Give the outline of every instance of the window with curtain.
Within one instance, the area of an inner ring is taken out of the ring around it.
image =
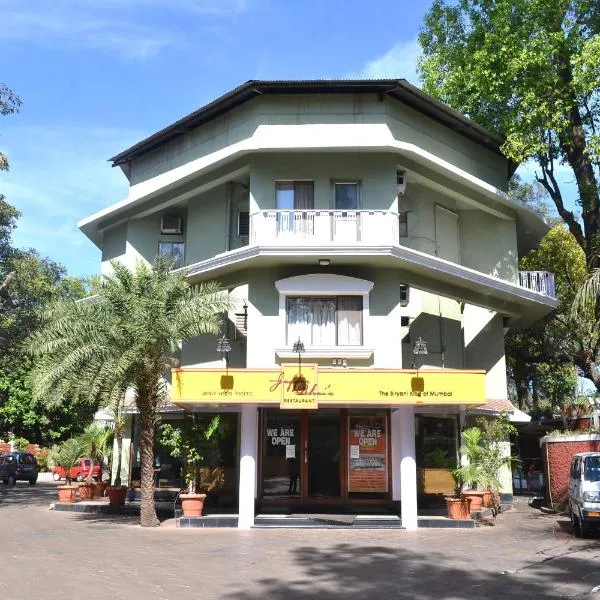
[[[312,234],[312,218],[307,214],[294,211],[312,210],[314,207],[314,183],[311,181],[288,181],[288,182],[276,182],[276,208],[280,211],[290,211],[288,212],[280,212],[277,216],[277,224],[278,232],[282,234]]]
[[[362,345],[362,296],[339,296],[337,297],[288,297],[286,302],[287,310],[287,335],[288,345],[300,338],[306,345],[316,346],[331,346]]]
[[[314,181],[287,181],[285,182],[276,182],[276,208],[280,210],[312,210],[314,207]]]

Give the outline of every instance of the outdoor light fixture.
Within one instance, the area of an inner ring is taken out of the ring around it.
[[[329,266],[330,264],[330,259],[323,258],[318,260],[318,264],[321,266]]]
[[[415,360],[417,355],[427,355],[428,352],[427,344],[420,336],[415,342],[412,352],[413,356],[412,367],[414,370],[415,366]]]
[[[414,347],[413,348],[413,355],[427,355],[428,353],[427,343],[420,337],[416,340]]]
[[[303,343],[299,337],[298,340],[294,343],[292,348],[293,352],[298,353],[298,366],[299,368],[298,375],[294,377],[292,383],[294,392],[303,392],[307,389],[306,379],[302,376],[301,369],[301,356],[305,351],[305,347]]]
[[[217,340],[217,352],[222,355],[225,360],[226,366],[228,369],[229,361],[229,354],[231,350],[231,341],[224,336]]]

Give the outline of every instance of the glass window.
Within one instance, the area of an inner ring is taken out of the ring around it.
[[[584,474],[584,480],[592,482],[596,482],[600,481],[600,457],[590,456],[585,459]]]
[[[345,296],[337,298],[337,331],[338,345],[362,345],[362,297],[358,296]]]
[[[310,210],[314,208],[314,181],[291,181],[289,182],[276,182],[276,208],[279,210]]]
[[[287,335],[288,345],[299,338],[309,346],[362,345],[362,296],[341,296],[328,298],[308,297],[287,297]]]
[[[263,495],[267,496],[300,495],[300,417],[296,415],[282,415],[278,412],[269,410],[264,413],[264,427],[262,472],[263,478]]]
[[[358,210],[359,206],[359,187],[357,182],[336,182],[334,185],[334,209],[339,210]]]
[[[238,214],[238,237],[249,237],[249,211],[239,211]]]
[[[444,469],[457,468],[457,441],[456,418],[433,417],[418,415],[418,421],[416,443],[417,466],[421,468],[440,468]]]
[[[165,256],[171,258],[174,262],[173,268],[179,268],[184,266],[184,246],[185,246],[183,242],[159,242],[159,256]]]
[[[348,466],[348,491],[353,497],[372,498],[388,492],[387,446],[387,417],[385,413],[363,415],[351,414],[348,418]]]

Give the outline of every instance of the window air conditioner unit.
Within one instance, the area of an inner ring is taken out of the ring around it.
[[[183,234],[182,223],[182,218],[178,216],[163,216],[161,219],[161,234]]]

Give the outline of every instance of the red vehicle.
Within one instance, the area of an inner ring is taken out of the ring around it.
[[[81,458],[76,466],[72,467],[70,471],[70,475],[71,479],[76,480],[80,482],[87,478],[91,467],[92,473],[92,478],[99,479],[101,475],[101,466],[98,461],[87,458]],[[58,481],[61,479],[66,479],[66,474],[65,469],[61,466],[55,466],[52,470],[54,480]]]

